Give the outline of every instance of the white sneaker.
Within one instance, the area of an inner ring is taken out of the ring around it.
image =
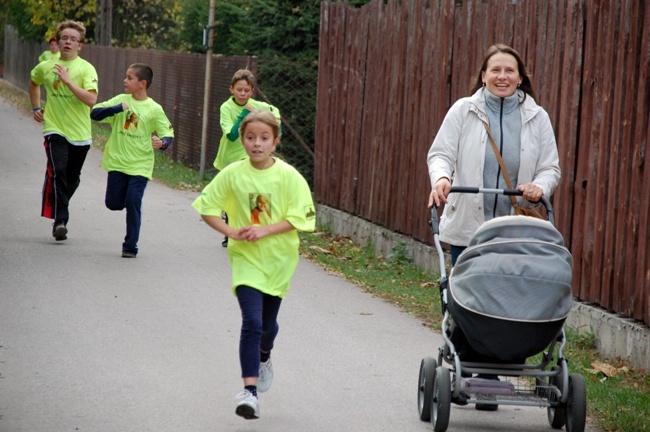
[[[265,392],[269,390],[271,386],[273,379],[273,369],[270,357],[266,362],[261,362],[259,369],[259,375],[257,383],[257,392]]]
[[[260,417],[259,406],[259,402],[257,397],[253,395],[250,391],[245,390],[239,394],[235,397],[240,400],[236,408],[236,414],[246,419],[257,419]]]

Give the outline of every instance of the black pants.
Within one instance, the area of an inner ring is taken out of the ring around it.
[[[52,134],[45,137],[44,145],[47,158],[47,165],[43,190],[41,216],[66,223],[69,219],[69,202],[80,183],[80,176],[90,145],[77,146],[70,144],[62,135]]]

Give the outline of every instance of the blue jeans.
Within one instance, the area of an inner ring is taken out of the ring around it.
[[[453,267],[455,264],[459,256],[466,248],[465,246],[460,246],[450,245],[451,253],[451,266]]]
[[[242,323],[239,348],[239,354],[242,373],[242,378],[259,376],[260,350],[270,352],[274,345],[274,341],[279,329],[277,318],[282,299],[278,297],[269,295],[250,287],[241,285],[236,288],[236,292],[242,315]]]
[[[142,204],[143,195],[148,182],[148,178],[141,176],[132,176],[116,171],[111,171],[108,174],[105,204],[108,209],[115,211],[120,211],[126,209],[126,235],[122,247],[122,252],[128,252],[137,253],[140,228],[141,224]]]

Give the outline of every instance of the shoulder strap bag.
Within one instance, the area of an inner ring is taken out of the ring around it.
[[[491,134],[488,126],[486,122],[483,122],[485,128],[489,137],[492,147],[500,167],[503,173],[508,189],[513,189],[505,164],[502,158],[495,142]],[[517,200],[514,196],[510,195],[515,214],[533,217],[543,219],[543,218],[539,212],[532,208],[522,208],[519,204]]]

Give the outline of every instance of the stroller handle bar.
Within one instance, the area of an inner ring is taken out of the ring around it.
[[[511,189],[497,189],[474,187],[455,186],[451,188],[450,193],[470,193],[474,194],[481,193],[487,193],[511,196],[522,196],[523,192]],[[435,202],[431,209],[431,216],[430,225],[433,231],[434,236],[439,235],[439,218]],[[552,206],[550,202],[546,197],[542,196],[540,200],[541,204],[545,207],[549,222],[555,225],[554,215]]]

